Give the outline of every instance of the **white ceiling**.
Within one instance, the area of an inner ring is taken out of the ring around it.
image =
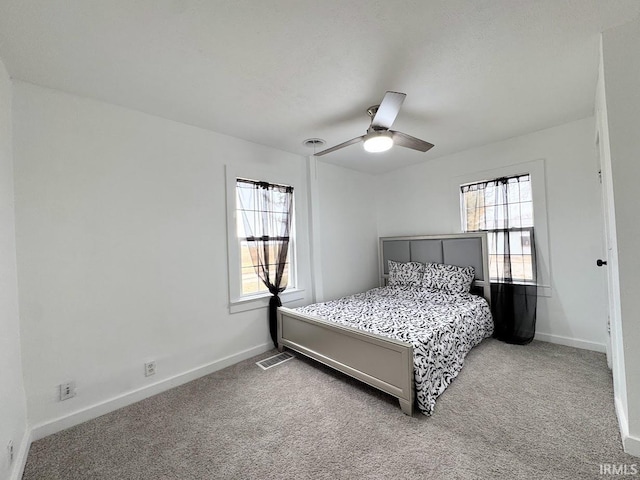
[[[163,0],[0,0],[0,55],[13,78],[116,104],[303,155],[313,152],[301,142],[308,137],[325,138],[328,147],[365,133],[369,123],[366,108],[379,102],[387,89],[407,93],[407,98],[393,128],[436,144],[428,153],[421,153],[398,147],[384,154],[366,154],[358,144],[326,156],[322,160],[375,174],[591,115],[597,75],[599,32],[640,15],[639,0]]]

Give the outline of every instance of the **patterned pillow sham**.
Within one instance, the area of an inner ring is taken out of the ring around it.
[[[432,263],[427,263],[425,267],[422,282],[422,288],[437,289],[454,294],[465,293],[469,293],[474,278],[475,270],[473,266],[464,267],[460,267],[452,265]]]
[[[420,286],[423,281],[424,264],[416,262],[408,262],[404,263],[388,260],[389,281],[388,282],[389,285],[403,285]]]

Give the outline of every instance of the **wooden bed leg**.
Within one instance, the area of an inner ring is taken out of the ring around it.
[[[402,410],[403,413],[409,416],[413,416],[413,402],[408,401],[403,399],[399,399],[400,406]]]

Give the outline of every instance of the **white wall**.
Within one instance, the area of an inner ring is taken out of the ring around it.
[[[626,418],[621,419],[621,431],[629,436],[623,439],[626,451],[640,457],[640,324],[639,320],[640,300],[637,289],[640,284],[640,256],[638,252],[640,233],[640,211],[638,207],[640,200],[638,184],[640,177],[640,134],[640,58],[640,19],[606,31],[602,37],[604,82],[614,201],[620,298],[620,315],[622,334],[622,351],[626,386]]]
[[[229,314],[224,164],[243,165],[293,173],[300,179],[296,194],[297,207],[299,280],[302,287],[309,283],[306,171],[303,158],[201,129],[107,104],[23,83],[14,83],[16,227],[25,382],[30,418],[38,437],[112,409],[168,386],[138,392],[145,387],[198,368],[192,377],[273,347],[268,334],[266,308]],[[77,397],[60,403],[56,385],[71,380],[77,383]],[[157,375],[145,379],[142,364],[153,359],[157,362]]]
[[[537,238],[538,244],[548,240],[549,258],[539,258],[550,270],[551,297],[538,297],[537,331],[540,339],[605,351],[606,327],[605,292],[603,281],[603,271],[595,266],[595,260],[603,255],[602,234],[602,223],[595,143],[595,126],[593,117],[578,121],[440,158],[378,177],[378,222],[380,235],[429,234],[457,232],[461,231],[457,186],[461,178],[469,179],[474,172],[512,168],[515,164],[543,160],[546,174],[546,199],[548,227],[548,239]],[[541,206],[534,204],[534,216],[538,218]]]
[[[14,212],[13,160],[12,145],[12,92],[11,81],[3,64],[0,60],[0,478],[18,478],[18,470],[21,463],[17,458],[26,452],[28,434],[27,427],[26,401],[23,380],[20,341],[20,333],[16,263]],[[14,460],[11,464],[6,447],[11,440],[14,446]]]
[[[318,213],[314,227],[314,248],[319,248],[320,262],[316,265],[317,301],[334,299],[349,294],[366,291],[378,285],[378,253],[375,185],[373,176],[323,162],[317,161],[311,175],[311,188],[318,189],[314,207]]]

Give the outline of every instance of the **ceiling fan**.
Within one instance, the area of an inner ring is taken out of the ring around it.
[[[371,123],[365,135],[357,137],[335,146],[316,153],[315,156],[321,156],[362,141],[364,144],[364,149],[369,152],[382,152],[390,149],[394,144],[404,147],[420,151],[425,152],[432,148],[434,145],[430,143],[400,132],[396,131],[390,129],[399,112],[401,106],[407,94],[397,92],[387,91],[380,105],[376,105],[368,108],[367,113],[371,118]]]

